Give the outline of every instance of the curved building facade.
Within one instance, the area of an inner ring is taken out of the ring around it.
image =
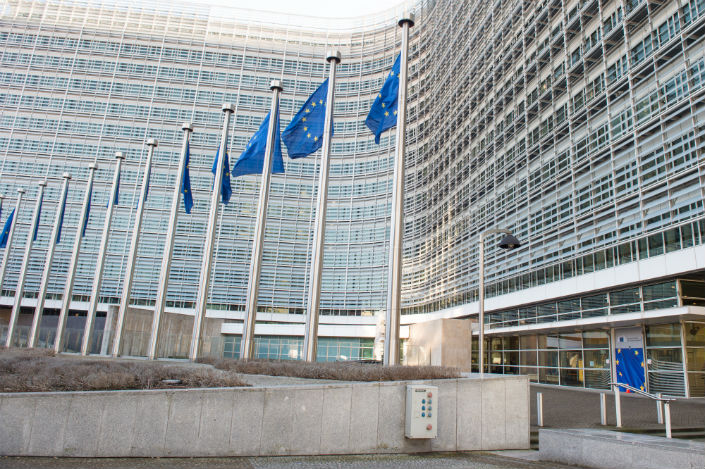
[[[378,146],[363,121],[399,50],[398,14],[407,7],[417,14],[410,47],[403,284],[403,337],[409,337],[408,324],[442,318],[473,318],[478,312],[478,235],[489,228],[509,228],[522,242],[520,249],[504,252],[488,239],[485,252],[489,366],[493,372],[526,373],[546,383],[601,387],[615,377],[615,343],[622,327],[638,328],[649,361],[644,363],[645,387],[688,395],[705,394],[705,218],[705,125],[705,5],[701,0],[657,2],[640,0],[451,1],[414,1],[372,18],[341,20],[271,16],[207,6],[172,3],[7,0],[0,11],[0,191],[8,208],[18,186],[29,189],[2,290],[4,304],[11,304],[38,179],[49,178],[48,199],[57,198],[62,172],[73,174],[65,232],[54,261],[49,303],[59,304],[89,163],[100,164],[88,232],[84,241],[74,299],[78,315],[88,299],[116,150],[127,155],[101,296],[103,310],[119,301],[148,138],[159,139],[132,294],[133,304],[147,308],[154,303],[183,121],[192,121],[191,173],[195,204],[191,215],[180,214],[166,306],[173,312],[193,313],[211,184],[210,166],[218,143],[223,101],[236,104],[228,148],[233,162],[270,108],[269,79],[283,79],[282,127],[326,76],[325,49],[339,48],[343,57],[338,73],[321,304],[325,358],[369,356],[378,312],[386,310],[394,130],[387,131]],[[285,159],[286,173],[272,178],[259,300],[261,356],[299,356],[313,236],[319,153],[303,160]],[[234,353],[245,299],[260,178],[246,176],[233,180],[233,199],[220,213],[208,316],[221,319],[225,348]],[[38,289],[50,229],[42,228],[31,259],[25,304]],[[48,226],[57,201],[47,200],[43,224]]]

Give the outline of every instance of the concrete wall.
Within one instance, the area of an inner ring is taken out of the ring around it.
[[[160,457],[288,455],[391,453],[470,450],[519,449],[529,447],[529,382],[525,376],[497,377],[425,381],[439,387],[438,408],[438,437],[431,440],[409,440],[404,437],[405,382],[361,383],[245,388],[133,391],[0,394],[0,455],[126,457],[131,456]]]
[[[543,461],[550,461],[593,468],[608,469],[619,468],[642,469],[705,469],[705,443],[687,440],[676,440],[647,435],[625,433],[596,429],[539,429],[539,458]]]
[[[431,321],[417,323],[409,325],[409,338],[407,345],[405,364],[415,366],[424,365],[447,366],[456,367],[463,371],[470,371],[471,363],[471,320],[439,319]]]

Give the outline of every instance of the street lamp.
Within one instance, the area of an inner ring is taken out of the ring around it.
[[[481,375],[484,373],[484,240],[487,235],[503,233],[505,234],[499,244],[500,249],[511,250],[520,247],[521,245],[517,238],[508,230],[504,229],[491,229],[481,233],[479,237],[479,371]]]

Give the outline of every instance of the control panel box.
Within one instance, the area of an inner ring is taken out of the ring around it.
[[[413,439],[433,438],[437,437],[438,394],[438,387],[434,386],[420,385],[407,385],[406,398],[405,437]]]

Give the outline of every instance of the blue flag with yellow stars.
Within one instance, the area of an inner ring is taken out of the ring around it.
[[[7,245],[10,230],[13,222],[15,211],[14,207],[5,223],[3,229],[2,233],[0,235],[0,248],[5,248]]]
[[[382,88],[375,100],[369,112],[365,122],[375,136],[375,143],[380,144],[380,135],[386,130],[395,126],[397,122],[398,93],[399,87],[400,58],[400,54],[395,61],[391,71]]]
[[[81,237],[85,236],[90,214],[91,204],[92,192],[92,188],[91,186],[88,196],[88,200],[87,202],[86,209],[83,226],[82,227],[82,232]]]
[[[622,348],[616,350],[615,358],[616,360],[615,365],[617,376],[617,382],[629,385],[638,389],[645,390],[645,377],[644,356],[642,348]],[[625,391],[621,387],[620,390]]]
[[[189,168],[190,150],[189,143],[187,140],[186,148],[186,152],[184,160],[183,176],[181,183],[181,192],[183,195],[184,207],[187,214],[190,214],[192,208],[194,204],[191,189],[191,184],[190,179]]]
[[[234,177],[250,174],[261,174],[263,170],[269,121],[270,116],[269,112],[260,126],[259,130],[253,135],[244,151],[240,156],[234,166],[232,172]],[[281,144],[279,128],[279,117],[278,115],[275,123],[274,150],[272,166],[272,174],[280,173],[284,173],[284,168],[281,149]]]
[[[44,194],[42,192],[42,196],[40,197],[38,210],[37,215],[37,216],[33,230],[33,241],[37,241],[38,230],[40,222],[42,205],[43,205],[43,198]]]
[[[321,148],[323,139],[325,115],[326,113],[326,103],[328,88],[328,79],[326,79],[308,99],[287,127],[282,133],[281,139],[287,146],[289,157],[293,159],[307,156]]]
[[[228,203],[232,194],[229,165],[229,160],[227,150],[227,143],[226,145],[226,149],[224,153],[223,170],[223,176],[221,186],[221,199],[224,204]],[[211,171],[215,176],[216,172],[216,167],[218,163],[219,157],[219,150],[218,148],[212,167]]]
[[[58,229],[57,233],[56,240],[55,239],[56,244],[60,243],[62,228],[66,207],[66,201],[67,197],[65,197],[63,201],[59,217],[58,224]]]

